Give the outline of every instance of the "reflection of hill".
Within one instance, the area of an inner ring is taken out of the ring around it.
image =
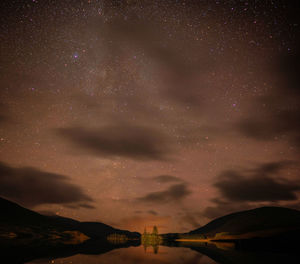
[[[214,220],[202,227],[188,233],[182,234],[168,234],[162,235],[164,239],[163,244],[170,246],[180,246],[187,247],[204,254],[218,262],[227,264],[248,263],[300,263],[300,255],[299,251],[300,239],[300,211],[277,207],[264,207],[252,210],[240,212],[224,216]]]
[[[289,241],[298,239],[295,233],[300,234],[300,211],[278,207],[263,207],[256,209],[234,213],[215,219],[204,226],[188,233],[176,234],[163,234],[162,236],[164,240],[174,240],[178,239],[191,241],[192,240],[240,240],[256,238],[279,237],[279,236],[283,237]]]
[[[284,253],[278,253],[274,252],[238,250],[226,249],[222,249],[218,246],[220,245],[197,242],[177,242],[173,241],[172,245],[171,243],[164,244],[165,246],[180,247],[186,247],[205,255],[217,262],[221,264],[263,264],[270,263],[274,264],[291,263],[300,263],[300,254],[296,251],[292,251]]]
[[[115,245],[110,243],[105,240],[98,240],[90,239],[81,244],[75,245],[57,244],[39,245],[38,243],[34,244],[22,245],[11,245],[5,244],[1,246],[0,259],[6,263],[22,263],[37,259],[52,259],[68,257],[78,254],[97,255],[103,254],[115,249],[120,248],[124,248],[132,246],[139,246],[141,241],[137,240],[129,241],[127,243]]]

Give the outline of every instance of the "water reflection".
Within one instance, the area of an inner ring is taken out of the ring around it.
[[[71,257],[61,259],[57,259],[50,263],[65,264],[69,263],[78,264],[86,263],[87,264],[112,264],[110,263],[119,264],[184,264],[191,264],[195,263],[200,264],[214,264],[218,263],[208,257],[202,254],[200,254],[188,248],[176,248],[163,246],[159,246],[159,251],[155,253],[152,247],[147,248],[147,250],[145,253],[143,246],[138,247],[125,248],[114,250],[102,255],[78,255]],[[50,262],[44,261],[33,262],[32,263],[39,263],[41,264],[48,263]]]
[[[141,238],[141,242],[144,248],[144,251],[147,252],[147,248],[150,247],[154,248],[153,249],[153,253],[156,254],[158,253],[159,247],[163,242],[161,236],[159,236],[157,227],[155,226],[154,225],[152,233],[148,233],[145,227],[144,233],[143,233]]]
[[[160,241],[157,244],[152,241],[128,241],[117,244],[104,241],[91,241],[79,246],[75,246],[47,248],[37,248],[19,249],[13,249],[10,259],[4,263],[35,263],[46,264],[53,263],[65,264],[69,263],[78,264],[95,264],[104,263],[125,264],[189,264],[242,264],[253,264],[300,263],[299,253],[292,252],[282,253],[248,250],[234,249],[235,245],[231,243],[204,243],[192,241],[179,242],[177,241],[170,242]],[[23,262],[19,261],[22,256]]]
[[[151,245],[147,244],[143,244],[145,254],[147,252],[147,248],[152,247],[154,255],[155,254],[157,254],[159,250],[159,245],[157,244],[151,244],[153,245],[149,244]]]

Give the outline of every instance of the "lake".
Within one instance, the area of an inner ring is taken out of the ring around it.
[[[112,249],[105,253],[98,254],[94,247],[90,252],[86,249],[82,252],[71,256],[59,257],[56,254],[55,258],[48,257],[44,259],[33,260],[26,263],[37,263],[42,264],[46,263],[57,264],[111,264],[170,264],[213,264],[217,263],[228,264],[246,264],[291,263],[300,263],[300,255],[292,252],[272,252],[258,251],[236,250],[227,244],[221,245],[197,243],[180,243],[180,244],[169,246],[163,245],[146,247],[142,245],[123,248],[118,248]],[[101,245],[99,245],[99,251],[101,252]]]

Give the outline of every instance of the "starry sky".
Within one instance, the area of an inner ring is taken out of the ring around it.
[[[62,215],[84,221],[98,221],[121,228],[143,232],[144,226],[157,225],[160,232],[185,232],[198,227],[215,218],[231,212],[269,205],[300,209],[300,185],[299,168],[300,155],[299,25],[296,1],[279,1],[231,0],[227,1],[123,0],[40,0],[4,1],[0,4],[0,196],[42,213]]]

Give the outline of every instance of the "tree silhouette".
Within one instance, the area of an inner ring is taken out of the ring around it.
[[[156,226],[154,226],[153,229],[152,235],[157,236],[158,234],[158,230]]]

